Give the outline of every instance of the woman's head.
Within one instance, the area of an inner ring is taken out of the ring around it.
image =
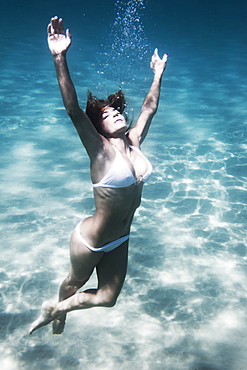
[[[93,96],[91,92],[88,92],[88,97],[86,109],[86,113],[89,118],[96,129],[100,134],[104,135],[102,128],[101,121],[102,123],[102,115],[104,111],[107,107],[110,107],[115,109],[121,114],[123,113],[125,108],[126,108],[126,101],[123,93],[121,89],[114,94],[110,95],[109,95],[107,99],[98,99],[94,96]]]

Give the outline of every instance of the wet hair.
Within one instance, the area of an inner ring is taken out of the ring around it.
[[[124,94],[121,89],[114,94],[110,95],[109,95],[107,99],[99,99],[94,96],[93,96],[92,92],[88,91],[87,96],[87,100],[86,113],[89,118],[96,129],[100,134],[104,135],[101,125],[101,119],[104,108],[109,107],[111,107],[117,110],[122,114],[123,114],[124,110],[127,106]],[[125,115],[126,121],[127,119]]]

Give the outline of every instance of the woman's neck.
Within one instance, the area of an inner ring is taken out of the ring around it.
[[[115,146],[120,152],[126,152],[126,151],[129,147],[129,143],[127,138],[125,134],[124,135],[120,137],[108,138],[108,142],[109,141],[111,145]]]

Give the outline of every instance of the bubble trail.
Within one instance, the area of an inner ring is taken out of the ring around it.
[[[114,57],[120,56],[124,56],[133,60],[137,59],[141,60],[147,52],[148,43],[141,20],[140,11],[145,8],[144,1],[132,0],[125,4],[120,1],[116,1],[117,16],[114,23],[113,28],[112,34],[114,41],[112,44],[112,51],[116,54]]]
[[[104,63],[101,68],[104,69],[104,73],[110,72],[112,77],[121,81],[125,81],[124,84],[134,79],[136,74],[142,67],[143,61],[147,55],[151,53],[147,37],[144,31],[144,27],[142,23],[142,11],[145,9],[147,1],[137,0],[131,0],[127,2],[121,1],[116,1],[115,6],[116,12],[116,16],[110,32],[110,42],[108,46],[101,45],[105,48],[102,54],[104,57]]]

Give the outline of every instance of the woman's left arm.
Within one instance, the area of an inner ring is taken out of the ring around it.
[[[134,145],[138,139],[139,145],[142,143],[146,136],[153,117],[157,111],[159,102],[160,92],[162,77],[164,71],[166,67],[168,55],[166,53],[161,60],[158,54],[158,49],[156,48],[152,57],[150,64],[150,66],[154,73],[154,78],[150,89],[148,93],[143,102],[141,112],[136,124],[133,128],[129,131],[128,136],[130,140]]]

